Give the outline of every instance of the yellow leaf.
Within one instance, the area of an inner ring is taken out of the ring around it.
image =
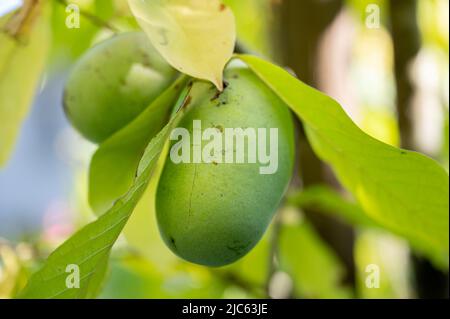
[[[5,33],[0,33],[0,142],[0,166],[4,165],[10,154],[19,131],[21,124],[29,109],[33,99],[36,87],[44,67],[50,42],[50,29],[48,15],[48,7],[41,7],[36,18],[29,27],[29,33],[19,38],[15,38]]]
[[[219,90],[223,89],[222,75],[224,67],[232,56],[236,37],[235,23],[232,11],[219,0],[128,0],[131,9],[138,22],[160,54],[175,68],[181,72],[197,78],[208,80],[215,84]]]

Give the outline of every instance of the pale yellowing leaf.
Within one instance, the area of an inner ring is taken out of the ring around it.
[[[35,20],[30,27],[30,32],[20,39],[16,39],[5,33],[0,33],[0,118],[1,122],[0,127],[0,166],[5,164],[11,152],[23,121],[29,110],[42,72],[45,64],[50,43],[50,30],[47,7],[42,7]],[[1,19],[2,25],[6,22],[6,19]]]
[[[200,79],[211,81],[219,90],[223,90],[222,74],[225,66],[232,56],[236,37],[235,22],[233,12],[219,0],[128,0],[131,9],[138,22],[160,54],[175,68],[181,72]]]

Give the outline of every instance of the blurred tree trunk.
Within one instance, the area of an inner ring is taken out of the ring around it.
[[[417,150],[414,139],[413,103],[415,91],[413,81],[410,76],[411,72],[411,67],[416,58],[421,46],[420,33],[417,22],[417,0],[390,0],[389,4],[390,8],[390,23],[392,39],[393,38],[396,87],[397,97],[397,113],[402,147],[411,150]],[[448,297],[448,274],[443,273],[433,267],[429,261],[420,257],[412,255],[418,296],[420,298],[443,298]]]
[[[415,149],[414,136],[414,124],[412,110],[414,95],[414,83],[410,76],[411,67],[420,49],[420,34],[417,23],[417,0],[404,0],[400,1],[390,0],[390,21],[394,50],[394,62],[395,66],[394,70],[396,83],[397,101],[396,106],[402,147],[408,149]]]
[[[330,0],[326,1],[312,0],[278,0],[272,2],[276,20],[274,24],[273,43],[275,58],[279,63],[292,69],[303,82],[315,87],[320,87],[319,79],[327,75],[320,74],[319,61],[319,50],[321,37],[342,10],[343,0]],[[346,267],[347,273],[345,280],[346,284],[354,285],[355,279],[355,270],[353,252],[354,234],[352,228],[336,219],[319,211],[310,210],[305,213],[312,222],[320,235],[335,251]],[[325,166],[317,157],[306,139],[301,123],[297,123],[300,129],[299,144],[299,156],[297,168],[300,176],[300,182],[304,188],[314,185],[326,183],[330,175]]]

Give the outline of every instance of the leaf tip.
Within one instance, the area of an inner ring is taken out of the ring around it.
[[[221,76],[219,77],[218,77],[212,80],[212,82],[217,88],[221,93],[224,89],[223,81]]]

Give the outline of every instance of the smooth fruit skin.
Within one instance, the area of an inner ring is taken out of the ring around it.
[[[254,247],[261,238],[275,213],[290,180],[294,159],[294,131],[290,112],[284,103],[280,100],[246,67],[228,67],[225,73],[225,80],[228,84],[224,92],[217,97],[217,91],[211,85],[204,83],[193,84],[203,86],[203,96],[199,102],[194,102],[178,126],[187,128],[192,136],[193,120],[202,120],[202,130],[208,127],[231,128],[278,128],[279,141],[278,170],[274,175],[260,175],[259,170],[260,164],[228,164],[222,163],[174,164],[168,156],[159,183],[156,198],[156,208],[158,224],[163,240],[176,255],[190,262],[210,266],[222,266],[233,262],[242,257]]]
[[[138,32],[132,32],[118,35],[100,43],[89,50],[85,55],[81,57],[72,70],[67,80],[64,95],[64,108],[67,116],[74,127],[85,137],[95,143],[101,142],[123,127],[139,114],[160,94],[172,83],[176,75],[176,71],[168,65],[153,47],[144,33]]]

